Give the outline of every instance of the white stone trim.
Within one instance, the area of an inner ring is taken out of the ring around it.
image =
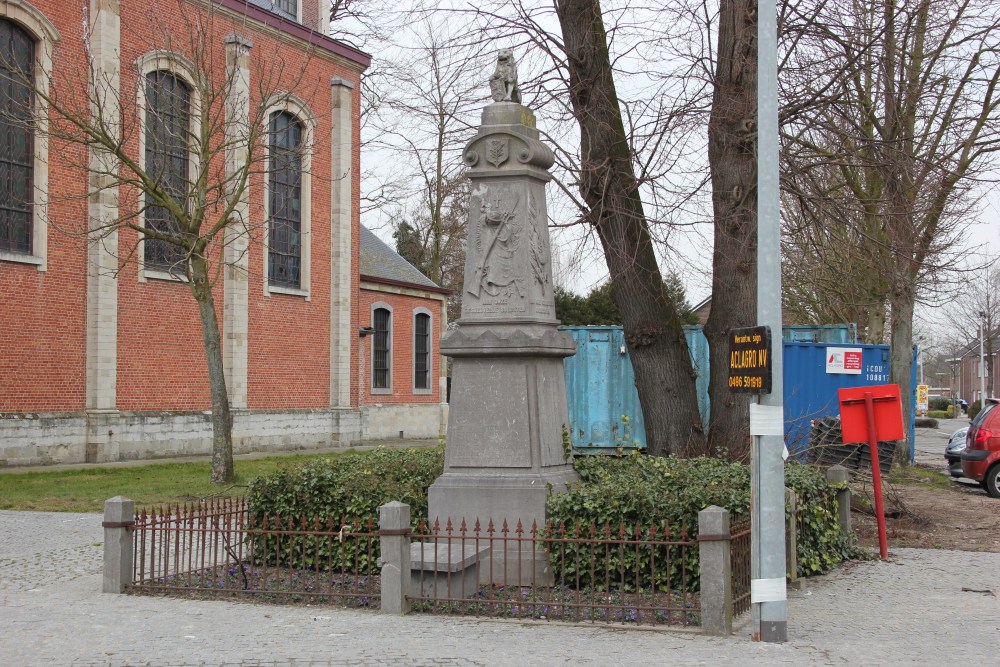
[[[387,355],[387,387],[377,389],[374,385],[374,348],[376,333],[370,334],[369,351],[370,357],[368,387],[371,395],[391,395],[393,391],[394,371],[394,355],[395,315],[393,307],[389,303],[380,301],[372,304],[370,310],[370,326],[375,327],[375,311],[379,309],[386,309],[389,313],[387,342],[388,346]]]
[[[264,104],[263,121],[266,153],[264,187],[264,228],[262,240],[264,250],[263,255],[263,289],[266,297],[276,294],[283,294],[304,297],[307,302],[311,300],[312,163],[318,121],[308,104],[300,98],[288,92],[281,92],[270,96]],[[298,289],[285,286],[275,286],[269,284],[270,168],[270,118],[273,113],[281,111],[292,113],[303,125],[302,172],[302,204],[300,225],[301,245],[300,270],[300,285]]]
[[[167,71],[181,79],[190,87],[191,97],[190,122],[189,132],[192,137],[200,136],[202,95],[197,84],[199,75],[196,65],[182,54],[164,50],[154,50],[142,55],[135,60],[136,74],[136,89],[138,130],[138,159],[145,170],[146,109],[145,81],[148,74],[160,70]],[[136,259],[138,267],[138,281],[144,283],[150,278],[161,280],[182,280],[184,274],[177,274],[156,269],[146,269],[144,247],[145,241],[144,234],[139,233],[136,249]],[[195,179],[200,168],[199,157],[195,151],[191,151],[189,165],[189,179]],[[137,224],[141,227],[145,226],[144,213],[139,214]],[[140,191],[139,197],[145,197]]]
[[[31,254],[0,252],[0,261],[35,265],[38,271],[47,271],[48,229],[49,158],[47,127],[48,117],[48,105],[43,98],[48,95],[53,69],[52,57],[55,45],[60,40],[60,34],[52,22],[41,11],[25,0],[3,0],[0,4],[0,16],[18,23],[35,38],[34,88],[39,94],[33,96],[35,101],[34,116],[41,130],[35,133],[33,144],[34,152],[33,179],[34,199],[32,207],[32,243]]]
[[[432,395],[434,387],[433,383],[435,366],[434,361],[434,333],[435,319],[432,312],[424,307],[413,308],[411,321],[412,335],[411,350],[412,348],[411,371],[412,379],[411,388],[414,395]],[[419,389],[416,385],[416,375],[417,347],[416,343],[417,331],[416,323],[418,315],[426,315],[428,319],[428,341],[427,362],[428,366],[427,387]]]
[[[250,199],[252,179],[248,179],[239,199],[234,204],[232,215],[238,222],[227,225],[225,231],[224,268],[223,351],[224,373],[231,406],[236,410],[247,408],[249,379],[248,363],[249,349],[249,251],[251,222]],[[250,156],[251,114],[250,50],[253,46],[252,40],[234,33],[226,36],[223,41],[226,54],[227,80],[229,84],[225,101],[227,149],[226,154],[226,175],[229,179],[240,170],[246,168]]]
[[[85,404],[88,411],[114,411],[117,404],[117,367],[118,325],[119,187],[116,179],[107,173],[115,168],[116,160],[110,153],[94,145],[90,150],[91,173],[89,178],[88,217],[88,230],[91,234],[87,250],[87,303],[86,394]],[[117,127],[119,123],[121,31],[120,5],[118,0],[90,0],[90,35],[93,72],[91,114],[109,127]],[[90,444],[90,432],[88,428],[88,448]]]
[[[357,343],[357,321],[353,319],[352,288],[355,275],[356,256],[354,250],[358,232],[354,215],[353,184],[356,177],[353,167],[354,105],[352,90],[340,77],[331,80],[331,139],[330,172],[327,176],[331,182],[330,217],[326,222],[330,227],[330,247],[329,251],[330,273],[330,406],[345,408],[351,405],[352,382],[360,381],[353,378],[352,367],[353,354],[359,354],[359,369],[363,366],[363,346]],[[364,387],[360,386],[359,401],[363,395]]]

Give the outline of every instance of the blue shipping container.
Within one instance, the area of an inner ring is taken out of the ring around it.
[[[583,451],[595,451],[620,447],[644,447],[646,443],[643,416],[635,386],[634,372],[624,339],[622,326],[574,326],[560,328],[572,336],[577,344],[577,354],[564,360],[569,411],[571,438],[573,446]],[[692,365],[697,372],[696,388],[701,416],[708,423],[708,343],[699,326],[686,326],[685,333],[691,354]]]
[[[577,356],[565,358],[566,378],[572,444],[580,451],[593,452],[620,447],[644,447],[646,442],[642,414],[634,381],[634,374],[620,326],[591,326],[587,327],[562,327],[577,341]],[[791,453],[802,451],[808,444],[810,421],[823,416],[838,415],[837,388],[888,383],[888,346],[836,344],[838,337],[853,341],[853,331],[844,326],[831,327],[784,327],[784,402],[786,442]],[[707,340],[699,326],[688,326],[685,330],[694,369],[697,373],[696,387],[700,411],[706,424],[709,418],[708,375],[709,356]],[[857,347],[862,349],[863,368],[860,375],[826,373],[826,352],[831,347]],[[831,342],[811,343],[787,342],[802,334],[802,330],[817,331]],[[911,416],[915,407],[916,357],[914,356],[913,382],[910,390]],[[912,459],[913,421],[908,426]]]

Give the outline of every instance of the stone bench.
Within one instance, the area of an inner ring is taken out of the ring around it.
[[[436,543],[427,543],[413,542],[410,546],[411,579],[414,590],[420,598],[432,598],[471,599],[477,594],[479,582],[479,564],[481,560],[489,557],[490,546],[451,544],[443,541]]]

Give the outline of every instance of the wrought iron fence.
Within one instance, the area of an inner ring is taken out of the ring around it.
[[[697,625],[700,620],[697,568],[698,543],[682,528],[673,534],[668,525],[531,525],[489,522],[484,526],[478,521],[470,526],[463,520],[458,526],[422,523],[411,541],[412,605],[414,611],[499,617],[615,623]]]
[[[172,594],[254,596],[288,602],[334,601],[352,607],[379,607],[380,585],[376,562],[378,533],[374,519],[354,519],[328,520],[257,517],[250,512],[244,498],[211,500],[206,502],[140,510],[136,515],[133,539],[133,574],[130,589],[135,591],[168,592]]]
[[[733,617],[738,616],[750,610],[751,605],[750,586],[751,576],[751,521],[749,517],[742,517],[731,522],[730,535],[730,548],[732,587]]]

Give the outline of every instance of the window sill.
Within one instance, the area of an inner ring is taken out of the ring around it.
[[[392,395],[393,391],[391,388],[372,388],[369,392],[373,395]]]
[[[188,281],[186,277],[177,275],[166,271],[155,269],[144,269],[142,272],[143,282],[150,279],[171,282],[178,282],[187,283]]]
[[[44,258],[33,255],[23,254],[4,251],[0,251],[0,261],[33,265],[37,266],[39,271],[44,271],[46,262]]]
[[[295,288],[273,285],[268,285],[268,294],[280,294],[301,297],[308,301],[310,300],[310,291],[297,288]]]
[[[414,388],[412,391],[413,395],[433,395],[433,389]]]

